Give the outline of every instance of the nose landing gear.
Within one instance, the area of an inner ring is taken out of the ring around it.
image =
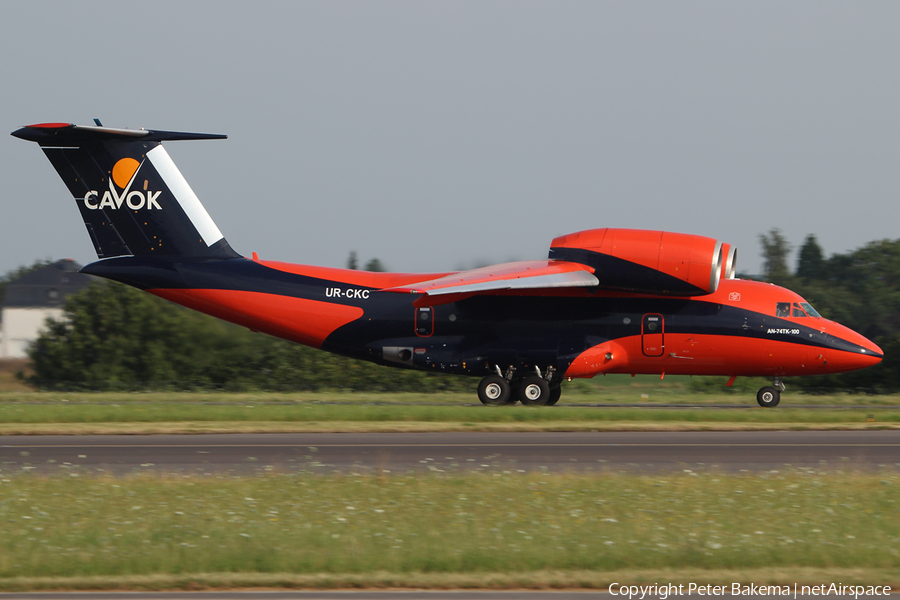
[[[779,376],[778,377],[773,378],[773,386],[767,386],[760,389],[757,394],[757,401],[760,406],[766,408],[773,408],[779,405],[780,399],[780,394],[786,389]]]

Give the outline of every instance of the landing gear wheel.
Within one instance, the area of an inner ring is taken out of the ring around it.
[[[550,399],[551,393],[549,383],[545,380],[535,375],[531,375],[522,379],[517,388],[517,396],[523,405],[547,405]]]
[[[761,407],[770,408],[776,407],[780,401],[780,390],[774,387],[767,386],[760,389],[757,394],[757,399],[758,403]]]
[[[480,401],[486,405],[497,406],[507,404],[510,398],[510,389],[509,382],[503,377],[496,375],[488,375],[482,379],[478,386],[478,396]]]
[[[550,385],[550,394],[547,401],[546,406],[551,406],[556,405],[559,400],[561,396],[561,385]]]

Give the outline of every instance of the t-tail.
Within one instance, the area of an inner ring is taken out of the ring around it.
[[[24,127],[12,133],[16,137],[38,143],[63,180],[75,200],[99,258],[126,256],[147,257],[234,258],[239,256],[230,246],[162,145],[162,141],[179,140],[224,139],[226,135],[107,128],[100,126],[80,126],[63,123],[43,123]]]

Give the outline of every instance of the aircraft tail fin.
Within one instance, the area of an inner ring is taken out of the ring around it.
[[[99,258],[130,255],[141,256],[179,256],[221,258],[233,258],[239,256],[230,246],[162,145],[163,140],[225,139],[224,135],[110,128],[99,126],[80,126],[64,123],[46,123],[23,127],[11,134],[16,137],[38,143],[73,195]]]

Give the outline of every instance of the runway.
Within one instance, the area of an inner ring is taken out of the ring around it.
[[[85,436],[11,436],[0,438],[0,474],[28,471],[49,474],[67,472],[122,474],[141,472],[217,473],[294,472],[446,472],[455,470],[562,471],[637,471],[642,472],[696,470],[731,472],[800,468],[859,470],[900,467],[900,431],[877,431],[654,432],[518,432],[378,433]]]
[[[0,600],[191,600],[621,600],[629,597],[596,590],[563,591],[525,590],[499,591],[481,590],[387,590],[342,590],[338,591],[237,591],[213,592],[73,592],[0,593]],[[817,600],[820,596],[798,595],[795,600]],[[777,600],[783,600],[784,596],[761,595],[756,597]],[[661,600],[659,595],[646,595],[643,600]],[[834,598],[852,598],[851,594]],[[730,599],[736,596],[726,595]]]

